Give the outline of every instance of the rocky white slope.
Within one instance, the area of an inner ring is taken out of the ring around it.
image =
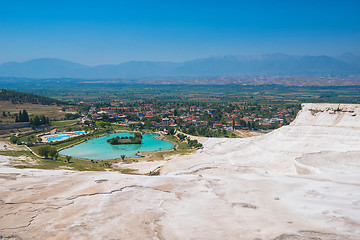
[[[113,172],[46,171],[33,169],[16,169],[5,167],[6,161],[14,161],[8,157],[1,157],[0,178],[0,235],[5,239],[359,239],[360,232],[360,105],[305,104],[293,124],[266,135],[247,139],[202,139],[205,148],[192,155],[175,157],[166,162],[161,171],[162,176],[156,177],[124,175]]]
[[[193,172],[198,172],[204,169],[214,168],[228,172],[237,173],[283,174],[295,174],[300,173],[296,160],[307,154],[323,152],[327,151],[345,153],[351,151],[360,151],[360,105],[342,104],[304,104],[296,119],[290,126],[286,126],[271,133],[257,137],[241,139],[219,139],[213,138],[203,139],[202,142],[205,146],[204,150],[192,155],[184,157],[176,157],[167,163],[162,170],[162,174],[179,174]]]

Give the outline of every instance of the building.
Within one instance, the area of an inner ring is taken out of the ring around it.
[[[169,124],[169,118],[163,118],[162,121],[162,125],[164,126],[168,126]]]

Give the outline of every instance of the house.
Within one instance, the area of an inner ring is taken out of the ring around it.
[[[113,113],[117,111],[117,108],[115,107],[105,107],[100,109],[102,110],[100,111],[107,113]]]
[[[251,120],[251,119],[244,117],[240,119],[246,122],[252,121]]]
[[[241,129],[241,125],[239,124],[235,124],[234,127],[234,129]]]
[[[168,126],[169,124],[169,118],[163,118],[162,121],[162,125],[164,126]]]
[[[207,110],[209,114],[214,114],[216,110],[217,109],[209,109]]]
[[[102,116],[100,114],[96,113],[94,114],[92,114],[91,119],[94,120],[101,120],[102,118]]]
[[[126,121],[126,117],[128,116],[124,115],[116,115],[114,116],[116,120],[117,121],[121,121],[125,122]]]

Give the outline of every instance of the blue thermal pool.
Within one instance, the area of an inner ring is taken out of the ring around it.
[[[141,144],[127,144],[113,145],[109,144],[106,140],[117,136],[121,137],[130,136],[134,136],[133,133],[124,132],[122,133],[117,133],[109,134],[105,136],[92,139],[59,152],[62,155],[68,155],[74,157],[87,159],[94,160],[104,160],[115,159],[120,158],[121,155],[125,155],[127,157],[139,157],[135,155],[139,152],[146,152],[162,150],[170,150],[174,147],[173,143],[166,141],[153,138],[159,135],[155,133],[147,133],[143,134],[143,140]]]

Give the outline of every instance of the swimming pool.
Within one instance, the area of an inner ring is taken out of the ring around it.
[[[72,137],[74,135],[66,134],[57,134],[57,135],[47,138],[46,137],[46,141],[51,141],[60,140],[64,138]]]
[[[79,135],[86,133],[83,131],[78,131],[76,132],[73,133]]]

